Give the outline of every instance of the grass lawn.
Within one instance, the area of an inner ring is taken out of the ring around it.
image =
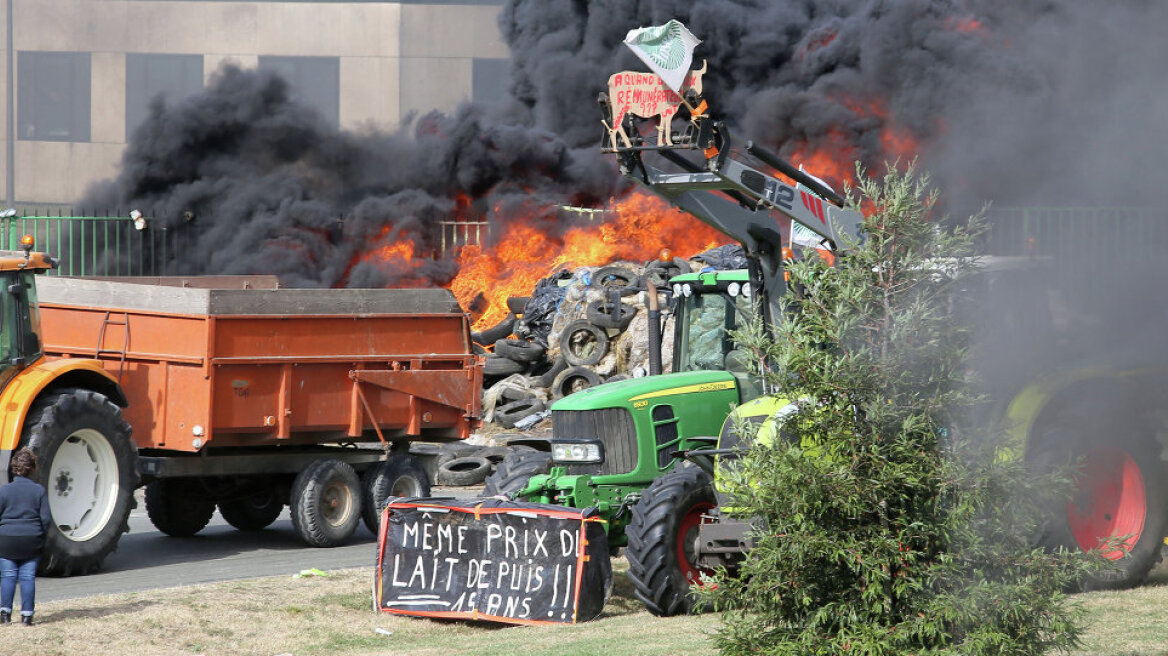
[[[38,606],[37,625],[29,629],[15,624],[0,627],[0,653],[71,656],[87,653],[145,656],[158,654],[355,655],[373,654],[518,656],[523,655],[570,656],[642,656],[684,654],[694,656],[714,654],[707,636],[719,626],[716,615],[657,618],[644,611],[633,596],[624,572],[628,564],[618,558],[612,598],[599,620],[573,626],[497,626],[399,617],[370,611],[373,569],[332,571],[328,577],[293,578],[279,577],[43,603]],[[1168,655],[1168,566],[1159,566],[1147,585],[1134,590],[1085,594],[1077,597],[1089,611],[1090,623],[1083,648],[1075,656],[1137,656]]]

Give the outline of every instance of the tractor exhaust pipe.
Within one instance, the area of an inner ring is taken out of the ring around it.
[[[662,373],[662,353],[660,312],[658,302],[657,286],[652,282],[646,281],[648,300],[648,335],[649,369],[650,375],[658,375]]]

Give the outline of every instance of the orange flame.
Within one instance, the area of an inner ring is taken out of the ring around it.
[[[539,281],[562,267],[573,269],[586,266],[600,266],[623,260],[640,264],[657,256],[663,247],[688,256],[727,242],[726,236],[654,196],[638,191],[622,199],[611,201],[606,211],[591,221],[568,229],[558,236],[542,231],[533,225],[531,217],[511,217],[499,228],[503,233],[493,247],[464,246],[458,255],[459,272],[450,286],[463,308],[477,307],[481,312],[475,321],[475,330],[497,325],[508,314],[506,298],[529,296]]]
[[[358,262],[372,262],[381,268],[394,274],[395,282],[392,286],[396,288],[428,287],[432,285],[424,275],[417,272],[423,266],[424,260],[415,258],[417,254],[415,243],[408,239],[401,239],[394,242],[382,244],[375,249],[359,256],[349,267]],[[390,232],[390,227],[386,226],[382,230],[380,235],[375,239],[374,243],[384,242]]]

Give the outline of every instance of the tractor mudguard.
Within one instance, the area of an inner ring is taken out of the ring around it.
[[[1064,399],[1066,394],[1078,394],[1078,390],[1071,390],[1087,383],[1096,384],[1099,380],[1127,381],[1139,385],[1136,380],[1156,375],[1149,369],[1129,369],[1121,370],[1091,367],[1052,373],[1027,385],[1010,399],[1002,416],[1002,428],[1007,438],[1002,456],[1007,458],[1024,457],[1029,450],[1031,437],[1040,418],[1056,399]],[[1089,401],[1089,398],[1078,398],[1075,403]]]
[[[55,382],[64,378],[69,378],[68,386],[93,389],[106,395],[117,405],[125,407],[126,401],[116,378],[104,369],[98,359],[66,358],[50,361],[41,358],[17,374],[0,393],[0,408],[4,408],[3,419],[0,423],[0,452],[9,453],[19,445],[26,417],[33,404],[43,391]]]

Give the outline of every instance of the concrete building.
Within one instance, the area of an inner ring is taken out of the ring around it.
[[[496,24],[502,0],[375,1],[371,0],[4,0],[6,7],[2,76],[7,94],[0,131],[6,156],[0,160],[2,197],[9,204],[71,204],[91,182],[113,176],[128,135],[145,118],[150,100],[162,93],[170,101],[198,92],[223,62],[278,70],[289,80],[295,94],[343,129],[370,123],[391,130],[411,111],[451,110],[464,100],[491,100],[504,93],[508,52]]]

